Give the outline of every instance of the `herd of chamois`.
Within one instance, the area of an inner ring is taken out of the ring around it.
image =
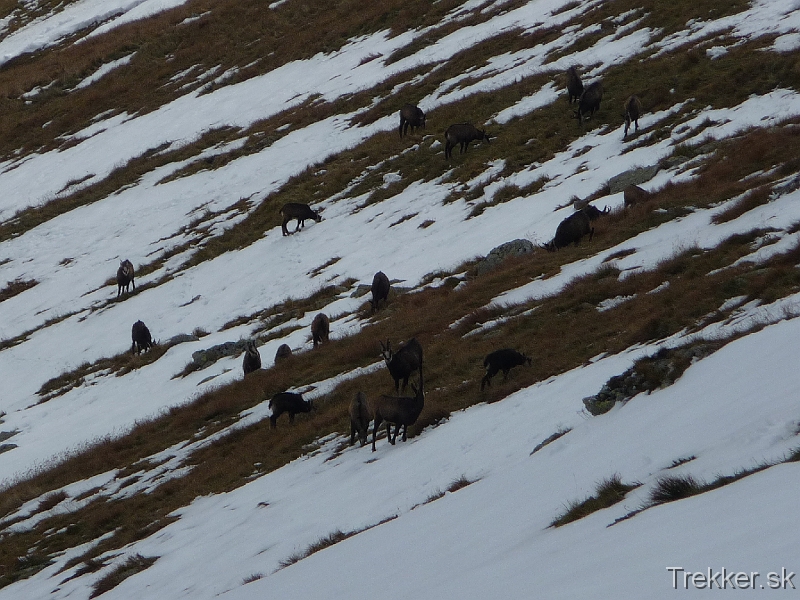
[[[418,385],[411,383],[413,396],[382,394],[369,398],[361,391],[356,394],[348,409],[351,426],[350,445],[358,437],[362,447],[367,444],[369,422],[373,423],[372,450],[376,451],[375,442],[380,426],[385,424],[388,442],[394,445],[401,427],[403,431],[402,441],[406,440],[407,427],[415,423],[424,406],[423,350],[416,338],[412,338],[394,352],[390,341],[380,343],[382,356],[395,385],[395,394],[404,393],[412,374],[418,373]],[[551,242],[543,245],[545,249],[553,251],[580,241],[587,234],[591,240],[594,230],[590,223],[606,212],[587,203],[560,223]],[[578,106],[573,115],[581,123],[599,110],[603,94],[603,83],[598,80],[585,87],[573,65],[565,72],[569,104],[576,102]],[[483,362],[486,372],[481,381],[481,390],[490,385],[492,377],[502,370],[505,379],[513,367],[532,363],[531,358],[513,349],[504,348],[489,353]],[[450,125],[445,132],[445,157],[449,160],[456,145],[464,154],[472,141],[490,141],[489,133],[465,122]],[[271,428],[275,427],[279,416],[287,412],[291,423],[295,414],[313,411],[313,402],[304,400],[301,394],[283,391],[274,395],[269,402]],[[321,212],[301,203],[287,203],[280,210],[282,235],[290,235],[286,225],[292,220],[298,221],[294,233],[303,228],[305,220],[322,221]],[[418,128],[426,128],[426,114],[414,104],[404,104],[400,110],[399,134],[401,138]],[[372,280],[370,305],[373,313],[389,300],[390,280],[379,270]],[[132,327],[132,354],[145,351],[155,345],[147,326],[140,319]],[[642,112],[641,100],[633,94],[624,103],[625,127],[623,137],[627,137],[631,123],[638,133],[638,120]],[[314,348],[329,341],[330,323],[327,315],[320,313],[313,318],[311,331]],[[242,367],[245,376],[261,368],[261,357],[254,341],[248,340],[243,357]],[[132,285],[135,292],[133,263],[124,259],[117,270],[118,297]],[[626,206],[643,201],[651,194],[636,186],[631,186],[623,192]],[[283,343],[274,355],[276,364],[292,356],[292,349]],[[396,426],[393,435],[391,425]]]

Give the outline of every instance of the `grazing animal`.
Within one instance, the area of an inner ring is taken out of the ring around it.
[[[381,300],[387,302],[390,289],[390,280],[381,270],[374,275],[371,288],[372,298],[370,301],[373,313],[377,310]]]
[[[460,145],[460,153],[465,153],[471,141],[481,141],[483,140],[490,141],[489,136],[484,130],[479,130],[469,123],[452,124],[445,132],[445,158],[451,158],[452,154],[452,150],[456,145]]]
[[[584,117],[587,113],[592,116],[596,110],[599,110],[601,101],[603,96],[603,87],[601,81],[596,81],[589,85],[583,92],[580,97],[578,105],[578,109],[575,114],[581,124]]]
[[[647,191],[636,185],[630,185],[623,190],[624,205],[626,208],[646,201],[652,197],[652,193]]]
[[[507,379],[508,373],[513,367],[526,364],[531,365],[532,359],[521,353],[508,348],[497,350],[492,352],[485,357],[484,366],[486,369],[486,373],[481,382],[481,390],[483,390],[485,385],[491,386],[491,378],[502,370],[504,375],[504,380]]]
[[[604,210],[600,210],[592,204],[587,204],[583,208],[579,209],[586,214],[590,221],[594,221],[601,216],[606,215],[610,212],[610,207],[607,206]]]
[[[407,103],[400,109],[400,119],[399,134],[401,138],[407,133],[410,125],[413,134],[415,128],[420,127],[425,128],[426,122],[426,117],[423,111],[413,104]]]
[[[366,394],[360,390],[354,397],[350,404],[349,411],[351,430],[350,445],[352,446],[355,442],[356,434],[358,435],[361,447],[365,446],[367,442],[369,424],[372,419],[367,400]]]
[[[131,354],[138,354],[142,351],[146,351],[154,346],[155,343],[152,339],[151,334],[146,325],[140,320],[138,320],[133,324],[131,333],[132,341]]]
[[[386,345],[381,342],[382,354],[390,374],[395,382],[395,390],[400,392],[400,380],[403,379],[402,391],[405,391],[410,376],[414,371],[418,371],[421,379],[423,370],[423,350],[416,338],[412,338],[395,353],[391,350],[391,343],[388,339]]]
[[[271,410],[270,422],[271,428],[275,428],[278,417],[285,412],[289,414],[289,422],[293,424],[295,414],[310,412],[313,408],[313,400],[305,401],[300,393],[281,392],[274,395],[269,402],[268,406]]]
[[[300,203],[287,203],[281,208],[280,213],[282,216],[282,232],[284,236],[290,235],[286,226],[290,220],[297,219],[297,227],[293,233],[296,233],[303,226],[306,219],[312,219],[318,223],[322,220],[321,211],[315,211],[306,204]]]
[[[134,268],[132,263],[127,259],[120,262],[116,277],[118,286],[118,293],[117,297],[118,299],[124,289],[127,294],[128,292],[129,285],[133,285],[133,289],[135,292],[134,272]]]
[[[632,122],[634,123],[636,132],[638,132],[638,119],[642,111],[642,103],[636,95],[632,95],[627,100],[624,107],[625,111],[625,128],[623,137],[627,136],[629,128]]]
[[[282,360],[292,357],[293,353],[289,345],[287,344],[283,344],[277,348],[275,359],[275,364]]]
[[[323,313],[318,313],[313,320],[311,326],[313,345],[316,349],[317,344],[329,341],[330,322],[328,317]]]
[[[253,340],[248,340],[243,359],[243,371],[245,376],[248,374],[261,368],[261,359],[260,354]]]
[[[373,421],[372,452],[376,450],[375,444],[378,431],[382,423],[386,422],[387,440],[394,446],[399,429],[403,426],[403,433],[402,442],[407,440],[407,426],[415,423],[424,406],[424,394],[422,377],[420,376],[419,389],[412,383],[413,397],[402,397],[382,395],[369,402],[369,411],[372,415]],[[394,436],[391,435],[391,423],[395,424]]]
[[[584,90],[584,88],[579,76],[575,67],[571,66],[567,71],[566,74],[568,98],[570,105],[574,101],[578,101]]]
[[[573,242],[577,247],[580,240],[583,236],[588,234],[591,241],[594,231],[590,224],[590,217],[582,210],[575,212],[560,223],[557,229],[553,240],[544,246],[548,251],[553,251],[567,246]]]

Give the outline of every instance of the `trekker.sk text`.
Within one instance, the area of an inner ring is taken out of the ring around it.
[[[710,568],[704,571],[688,571],[681,567],[666,567],[670,574],[672,589],[796,589],[793,579],[796,573],[781,567],[780,572],[770,572],[765,574],[755,571],[730,571],[724,567],[718,570]]]

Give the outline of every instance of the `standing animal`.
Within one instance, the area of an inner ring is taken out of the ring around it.
[[[135,292],[134,271],[133,263],[126,259],[121,261],[116,276],[118,287],[118,292],[117,299],[121,295],[123,288],[127,294],[128,292],[129,285],[133,285],[133,289]]]
[[[154,346],[155,343],[152,339],[151,334],[146,325],[140,320],[138,320],[133,324],[131,333],[132,341],[131,354],[138,354],[142,351],[146,351]]]
[[[590,221],[594,221],[601,216],[606,215],[610,212],[610,207],[607,206],[604,210],[600,210],[592,204],[587,204],[579,210],[586,214]]]
[[[400,119],[399,134],[401,138],[407,133],[410,125],[413,134],[415,128],[420,127],[425,128],[426,122],[426,117],[423,111],[413,104],[408,103],[403,105],[400,111]]]
[[[420,376],[419,389],[412,383],[413,397],[402,397],[382,395],[369,402],[369,411],[372,415],[373,421],[372,452],[376,450],[375,444],[378,431],[382,423],[386,422],[387,440],[394,446],[399,429],[403,427],[403,441],[407,440],[407,426],[415,423],[424,406],[424,394],[422,377]],[[395,424],[395,431],[394,436],[391,435],[391,424]]]
[[[275,428],[278,417],[285,412],[289,414],[289,422],[293,424],[295,414],[302,413],[309,413],[313,408],[313,400],[305,401],[300,393],[281,392],[274,395],[269,402],[268,406],[271,410],[270,422],[271,428]]]
[[[369,424],[372,419],[367,400],[366,394],[360,390],[354,397],[349,407],[349,413],[351,428],[351,432],[350,445],[352,446],[355,442],[356,434],[358,434],[361,447],[365,446],[367,442]]]
[[[403,379],[402,391],[404,392],[410,376],[414,371],[418,371],[421,379],[423,370],[423,350],[416,338],[412,338],[395,353],[391,350],[391,343],[388,339],[386,345],[381,342],[382,354],[390,374],[395,383],[395,390],[400,392],[400,380]]]
[[[379,303],[382,300],[387,303],[390,289],[390,282],[387,276],[381,271],[374,274],[371,288],[372,298],[370,301],[373,313],[378,309]]]
[[[623,190],[624,205],[626,208],[646,201],[652,197],[652,193],[647,191],[640,187],[635,185],[630,185]]]
[[[289,345],[287,344],[283,344],[277,348],[275,359],[275,364],[282,360],[292,357],[293,353]]]
[[[588,234],[591,241],[594,231],[590,224],[589,216],[582,210],[575,212],[560,223],[557,229],[553,240],[544,246],[548,251],[553,251],[567,246],[573,242],[577,247],[580,240],[583,236]]]
[[[575,67],[571,65],[566,73],[566,82],[568,94],[568,98],[570,105],[574,101],[578,101],[584,90],[582,83]]]
[[[323,313],[318,313],[313,320],[311,326],[313,345],[315,349],[318,343],[329,342],[329,337],[330,325],[329,318]]]
[[[481,141],[483,140],[490,141],[488,134],[483,130],[479,130],[469,123],[451,124],[445,132],[445,158],[451,158],[452,150],[456,145],[460,145],[460,153],[465,153],[471,141]]]
[[[601,101],[603,96],[603,86],[601,81],[595,81],[586,88],[581,95],[578,104],[578,109],[575,114],[581,124],[584,117],[587,113],[592,116],[596,110],[599,110]]]
[[[280,213],[282,216],[282,232],[284,236],[290,235],[286,226],[290,220],[297,219],[297,227],[293,233],[296,233],[303,226],[306,219],[312,219],[318,223],[322,220],[321,211],[315,211],[306,204],[300,203],[287,203],[281,208]]]
[[[513,367],[526,364],[531,365],[532,359],[521,353],[512,349],[506,348],[491,352],[485,357],[484,364],[486,372],[481,382],[481,390],[483,390],[485,385],[491,386],[491,378],[502,370],[504,375],[504,380],[507,379],[508,373]]]
[[[629,128],[632,121],[635,125],[635,131],[638,132],[638,119],[642,111],[642,103],[636,95],[632,95],[627,100],[624,106],[625,114],[625,128],[623,137],[627,136]]]
[[[253,340],[247,340],[246,349],[243,359],[243,371],[245,376],[248,374],[261,368],[261,359],[260,354]]]

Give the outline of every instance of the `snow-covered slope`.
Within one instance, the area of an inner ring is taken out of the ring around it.
[[[324,439],[320,450],[227,494],[199,498],[159,533],[129,546],[100,571],[65,581],[76,569],[57,571],[86,548],[72,550],[35,576],[0,589],[0,598],[88,597],[91,584],[132,555],[159,557],[153,565],[107,593],[110,598],[368,597],[390,590],[405,597],[671,597],[677,593],[669,569],[759,571],[755,595],[769,586],[768,572],[793,571],[795,464],[781,464],[699,497],[650,509],[608,528],[613,521],[644,505],[651,487],[675,460],[696,457],[670,474],[688,473],[705,481],[783,459],[799,445],[795,340],[797,296],[766,306],[744,305],[734,320],[709,326],[700,336],[723,337],[754,324],[773,323],[693,365],[676,384],[590,419],[579,402],[659,346],[632,348],[518,392],[500,403],[473,407],[398,447],[340,449],[342,438]],[[502,161],[491,163],[468,186],[487,182],[485,197],[504,186],[548,182],[535,196],[515,198],[467,219],[474,203],[444,201],[457,185],[447,178],[412,183],[389,201],[362,206],[365,198],[344,193],[321,201],[326,219],[286,238],[277,227],[244,249],[178,272],[186,252],[136,282],[140,286],[176,272],[176,277],[112,305],[115,287],[104,285],[124,257],[141,265],[193,238],[184,225],[207,211],[219,212],[212,225],[217,232],[245,218],[233,206],[245,197],[253,206],[307,168],[397,125],[394,113],[365,126],[352,126],[353,113],[336,115],[302,128],[290,128],[271,146],[213,169],[165,181],[187,163],[171,163],[145,175],[133,185],[0,243],[0,281],[34,280],[40,283],[0,304],[0,339],[25,338],[0,352],[0,427],[16,447],[0,454],[0,480],[10,480],[103,436],[122,434],[136,422],[192,400],[200,391],[240,378],[239,358],[222,359],[209,368],[174,380],[198,349],[251,336],[247,324],[220,331],[231,319],[351,278],[367,284],[378,269],[414,288],[428,272],[449,270],[515,237],[544,243],[569,211],[570,196],[587,197],[624,170],[657,164],[680,144],[695,145],[800,116],[800,93],[782,87],[733,107],[699,110],[666,136],[642,135],[634,146],[622,140],[621,131],[594,125],[554,158],[506,175]],[[558,26],[600,3],[538,0],[459,29],[390,66],[380,58],[408,45],[426,32],[380,33],[353,40],[337,52],[289,64],[264,75],[211,91],[197,90],[147,114],[102,116],[64,149],[26,155],[0,165],[0,220],[101,180],[120,165],[158,147],[179,148],[212,128],[244,127],[300,105],[316,94],[328,102],[371,88],[403,71],[438,62],[507,30],[532,32]],[[715,53],[748,37],[775,36],[771,51],[794,51],[800,42],[800,11],[776,0],[757,0],[736,16],[692,23],[685,32],[665,37],[630,20],[584,49],[551,61],[551,54],[598,29],[571,28],[553,42],[505,54],[448,81],[418,103],[427,111],[536,73],[561,73],[570,63],[586,64],[589,79],[622,62],[719,34]],[[573,279],[599,269],[612,254],[623,272],[651,269],[684,247],[710,248],[734,234],[770,227],[777,241],[745,258],[757,263],[797,245],[800,192],[795,189],[722,225],[711,221],[734,201],[694,212],[563,269],[559,276],[533,282],[497,297],[493,304],[504,307],[555,294]],[[1,60],[49,46],[78,31],[100,35],[115,24],[176,6],[179,2],[109,2],[84,0],[17,30],[0,41]],[[126,350],[131,323],[142,318],[160,340],[201,328],[211,333],[200,341],[177,344],[156,362],[119,378],[100,374],[42,405],[36,392],[44,382],[76,367]],[[547,528],[568,503],[591,495],[598,480],[614,475],[641,485],[620,504],[560,529]],[[174,448],[159,471],[122,490],[112,472],[70,489],[69,498],[101,484],[110,496],[146,490],[158,477],[179,476],[189,448]],[[325,309],[334,317],[333,336],[353,335],[362,324],[352,316],[362,301],[347,291]],[[562,91],[549,84],[494,116],[499,125],[556,101]],[[280,563],[331,533],[365,530],[284,570]],[[309,315],[300,329],[262,345],[261,357],[272,357],[280,343],[307,350]],[[664,169],[644,186],[652,190],[695,174]],[[466,2],[448,21],[503,3]],[[680,110],[678,106],[643,117],[642,127],[653,127]],[[425,504],[462,475],[476,483]],[[441,153],[441,144],[426,138],[406,151]],[[564,428],[572,431],[531,456],[535,445]],[[235,150],[236,142],[205,151],[203,157]],[[267,408],[259,405],[242,424],[264,418]],[[622,205],[621,193],[603,199],[614,209]],[[70,498],[51,510],[68,511],[77,506]],[[6,519],[33,513],[35,501]],[[411,244],[417,253],[410,259],[399,251]],[[13,525],[22,530],[47,514]]]

